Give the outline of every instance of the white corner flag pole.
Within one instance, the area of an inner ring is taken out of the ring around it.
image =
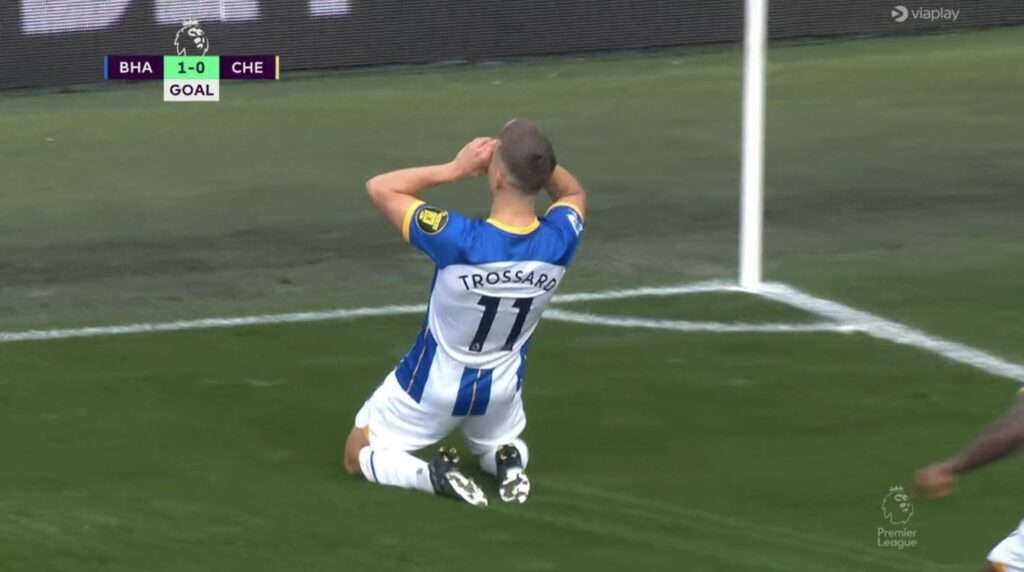
[[[765,71],[767,32],[767,0],[746,0],[744,51],[744,75],[741,196],[740,264],[739,283],[742,288],[754,291],[760,290],[762,281],[763,231],[763,208],[765,113]]]

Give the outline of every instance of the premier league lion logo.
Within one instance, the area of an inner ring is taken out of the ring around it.
[[[881,505],[883,516],[892,524],[905,524],[910,521],[914,511],[913,505],[909,496],[901,485],[889,488],[889,492],[884,498]]]
[[[178,55],[183,56],[191,55],[194,56],[202,56],[206,55],[210,47],[210,42],[208,37],[200,27],[197,20],[184,21],[182,28],[178,31],[174,41],[175,48]]]

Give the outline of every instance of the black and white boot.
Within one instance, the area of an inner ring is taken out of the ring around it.
[[[525,503],[530,493],[530,482],[524,471],[522,460],[519,450],[512,444],[507,444],[499,447],[495,453],[499,491],[501,500],[507,503]]]
[[[458,452],[453,448],[447,448],[441,447],[429,463],[430,479],[436,494],[468,503],[475,506],[487,506],[488,502],[484,493],[474,481],[460,472]]]

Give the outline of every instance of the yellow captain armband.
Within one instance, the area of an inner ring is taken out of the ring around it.
[[[410,206],[404,215],[401,229],[403,237],[406,242],[410,242],[410,227],[413,215],[418,207],[424,204],[424,201],[416,200]]]

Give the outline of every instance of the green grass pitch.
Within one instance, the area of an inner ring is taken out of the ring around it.
[[[906,571],[978,569],[988,549],[1024,516],[1018,460],[970,477],[947,502],[915,502],[916,547],[898,552],[876,546],[882,497],[920,465],[955,450],[1009,403],[1017,384],[919,350],[853,334],[686,333],[544,322],[533,341],[525,388],[535,492],[528,504],[478,510],[420,494],[378,487],[343,476],[339,459],[355,410],[412,343],[420,318],[410,315],[244,328],[0,344],[0,569],[33,571],[480,570]],[[166,105],[153,85],[0,96],[0,332],[424,302],[432,268],[375,214],[361,191],[364,179],[386,168],[445,160],[471,136],[495,132],[510,116],[532,117],[549,130],[562,162],[578,173],[591,192],[587,234],[562,293],[732,278],[736,264],[741,53],[734,48],[539,60],[501,66],[413,69],[303,76],[272,84],[224,84],[221,104]],[[1024,361],[1022,146],[1024,30],[1018,28],[927,37],[781,46],[770,52],[767,155],[766,272],[769,277],[1016,361]],[[811,322],[818,318],[738,292],[573,304],[564,308],[618,316],[724,322]],[[479,216],[486,214],[487,192],[471,183],[430,194],[431,201]]]

